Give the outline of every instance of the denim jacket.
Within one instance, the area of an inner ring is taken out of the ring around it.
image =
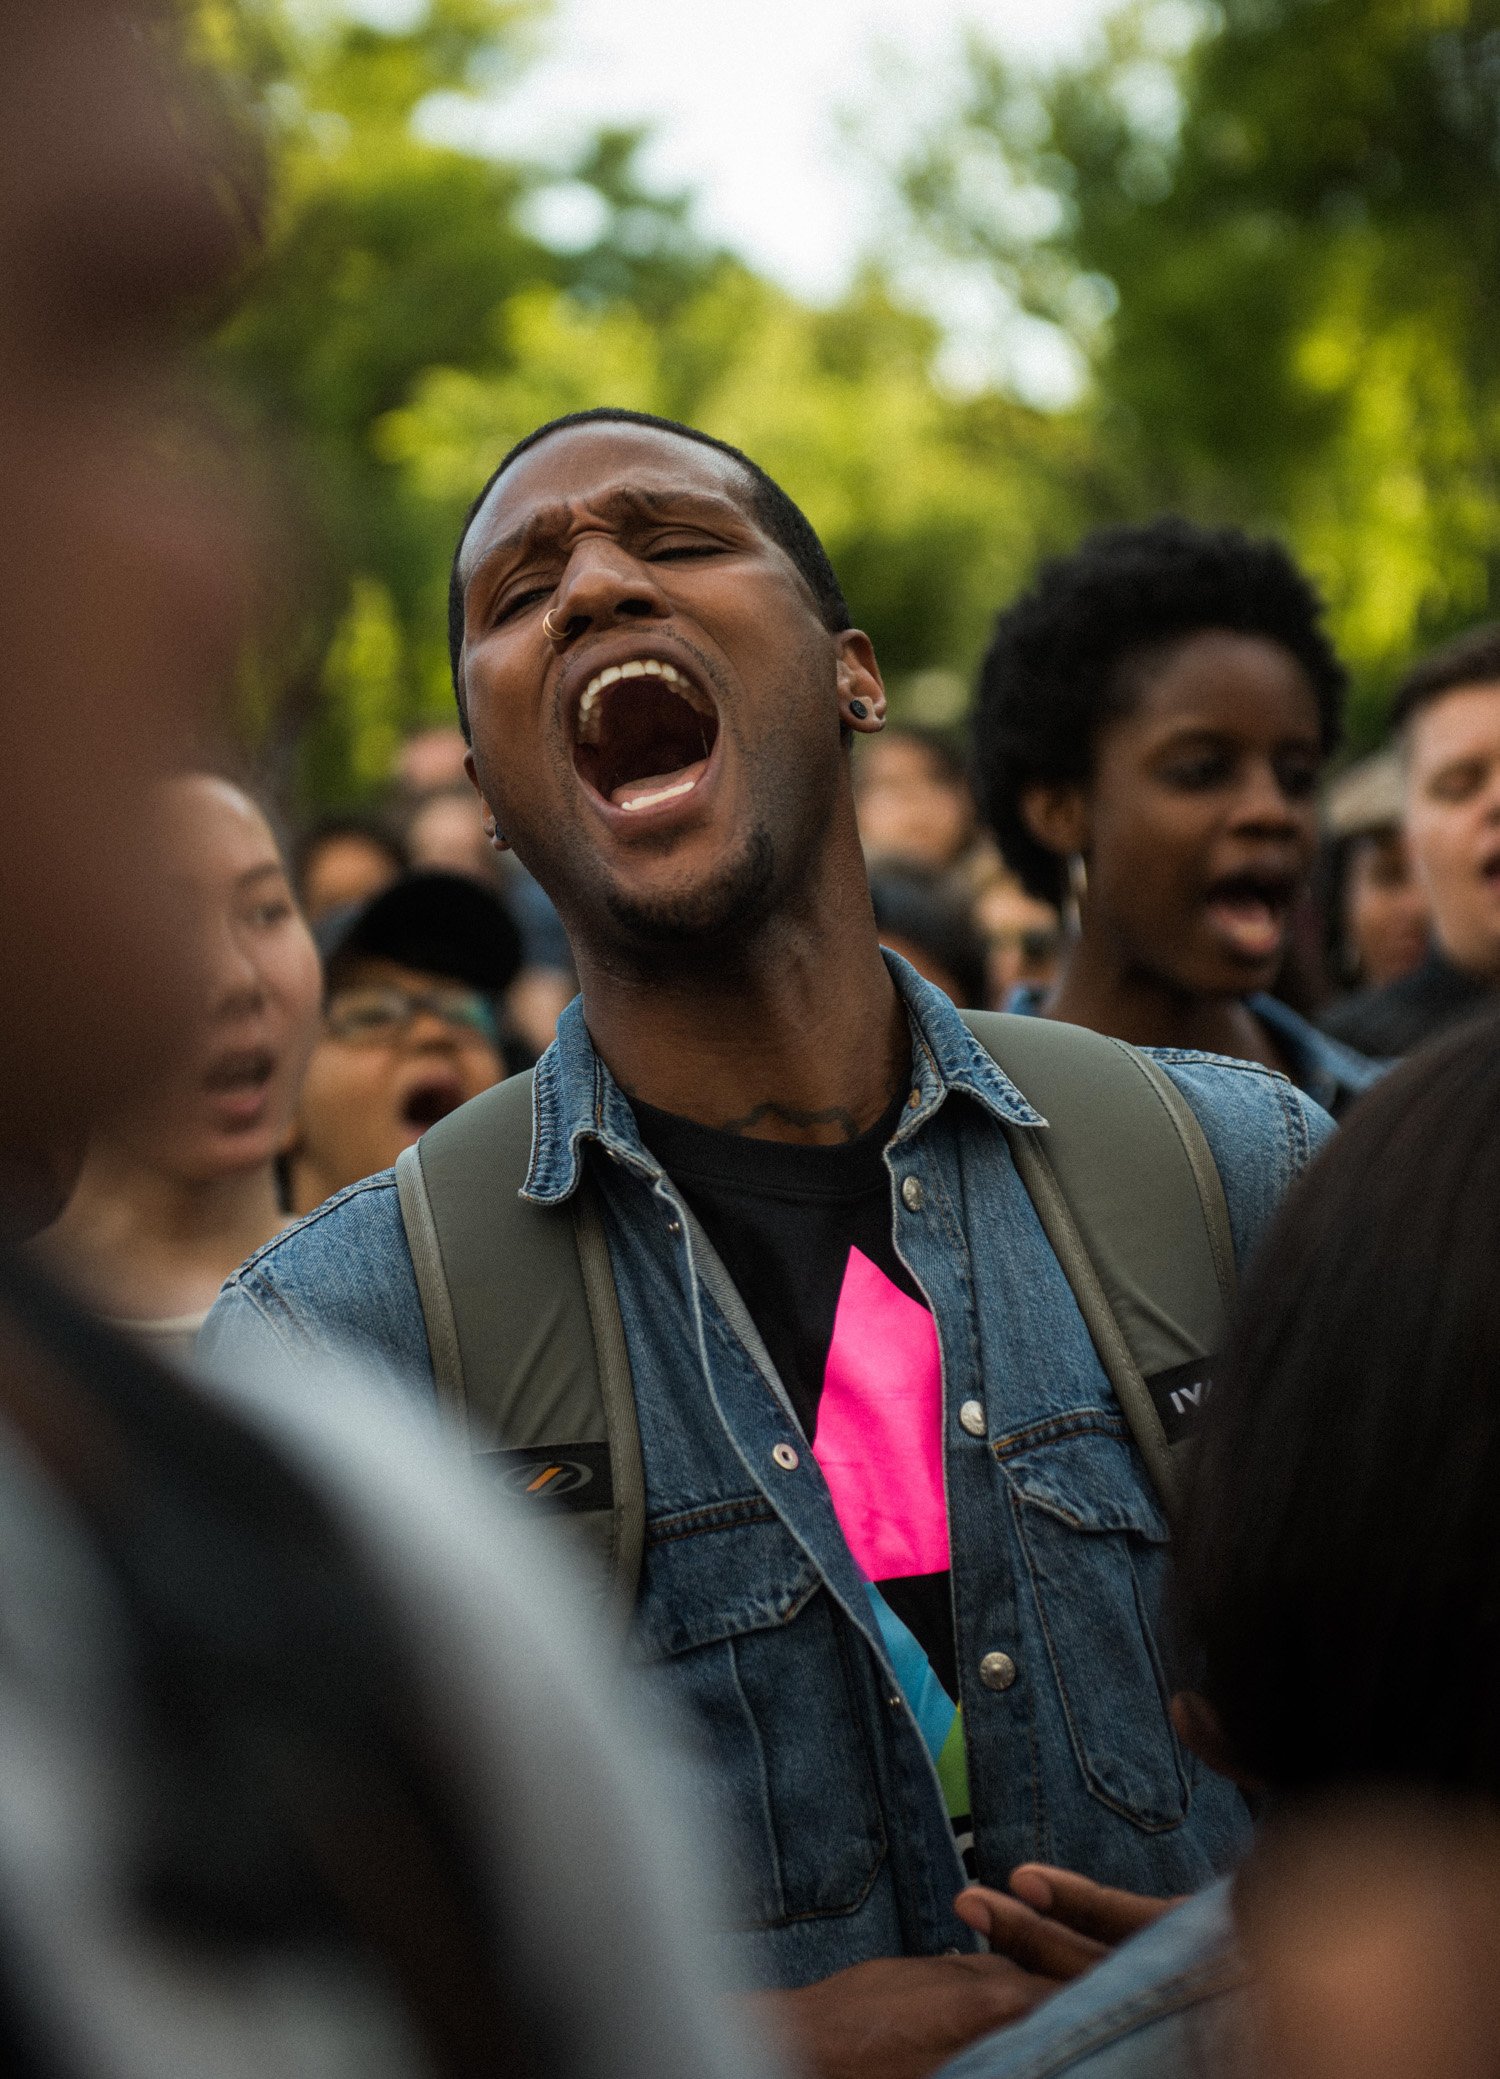
[[[1038,2007],[1024,2020],[975,2043],[941,2069],[938,2079],[1250,2079],[1266,2070],[1252,2043],[1246,1967],[1234,1940],[1230,1881],[1225,1878],[1182,1904]]]
[[[631,1107],[594,1049],[576,1000],[536,1072],[534,1149],[524,1194],[544,1205],[567,1200],[588,1162],[598,1181],[636,1393],[647,1489],[647,1534],[636,1631],[701,1740],[738,1857],[749,1968],[765,1984],[800,1985],[867,1958],[977,1947],[950,1910],[963,1877],[936,1772],[894,1674],[820,1472],[742,1303],[638,1133]],[[1001,1122],[1045,1123],[970,1034],[946,998],[888,954],[912,1030],[911,1100],[887,1149],[894,1241],[934,1313],[941,1348],[952,1585],[978,1870],[992,1884],[1025,1858],[1073,1865],[1106,1882],[1155,1893],[1192,1890],[1229,1865],[1248,1837],[1238,1793],[1177,1746],[1166,1711],[1171,1686],[1160,1629],[1168,1530],[1076,1305],[1010,1157]],[[430,1383],[423,1319],[390,1172],[349,1188],[262,1249],[230,1280],[204,1328],[206,1355],[241,1362],[269,1344],[298,1351],[355,1345]],[[1196,1110],[1221,1172],[1241,1261],[1330,1123],[1288,1080],[1245,1062],[1167,1052],[1157,1057]]]

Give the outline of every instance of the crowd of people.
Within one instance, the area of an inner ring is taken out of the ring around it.
[[[403,746],[383,804],[287,834],[224,752],[212,698],[230,686],[263,526],[184,432],[181,330],[238,259],[213,114],[186,92],[159,9],[67,0],[0,16],[0,451],[9,492],[0,598],[8,692],[0,910],[11,954],[0,1216],[0,2066],[27,2079],[249,2074],[660,2079],[1185,2079],[1197,2074],[1468,2079],[1498,2064],[1500,1297],[1500,628],[1482,626],[1411,663],[1378,756],[1339,766],[1346,678],[1312,582],[1278,541],[1167,517],[1093,533],[997,610],[966,741],[890,718],[879,662],[808,519],[755,461],[700,429],[605,404],[528,430],[477,491],[454,551],[449,626],[457,720]]]

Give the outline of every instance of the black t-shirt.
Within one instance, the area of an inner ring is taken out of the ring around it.
[[[904,1094],[875,1126],[851,1143],[829,1147],[773,1142],[727,1133],[634,1102],[641,1138],[667,1171],[711,1241],[758,1330],[826,1479],[850,1550],[873,1589],[876,1614],[896,1669],[940,1772],[955,1820],[967,1814],[967,1778],[963,1767],[943,1476],[941,1368],[936,1328],[919,1288],[893,1246],[890,1177],[882,1157],[901,1117]]]

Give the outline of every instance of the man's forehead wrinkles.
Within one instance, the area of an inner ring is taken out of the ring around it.
[[[526,554],[537,547],[563,538],[579,519],[591,515],[607,521],[648,516],[656,519],[670,512],[708,517],[751,519],[745,508],[726,491],[675,484],[653,485],[627,481],[578,494],[575,498],[548,501],[476,551],[465,582],[481,568],[507,556]]]

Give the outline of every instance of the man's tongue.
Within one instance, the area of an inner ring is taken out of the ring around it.
[[[699,760],[670,772],[630,780],[617,786],[609,796],[614,806],[630,811],[639,811],[656,806],[686,794],[696,785],[706,766],[706,760]]]
[[[1247,962],[1262,962],[1276,956],[1282,948],[1284,911],[1265,897],[1246,891],[1222,891],[1207,904],[1208,916],[1216,931],[1239,958]]]

